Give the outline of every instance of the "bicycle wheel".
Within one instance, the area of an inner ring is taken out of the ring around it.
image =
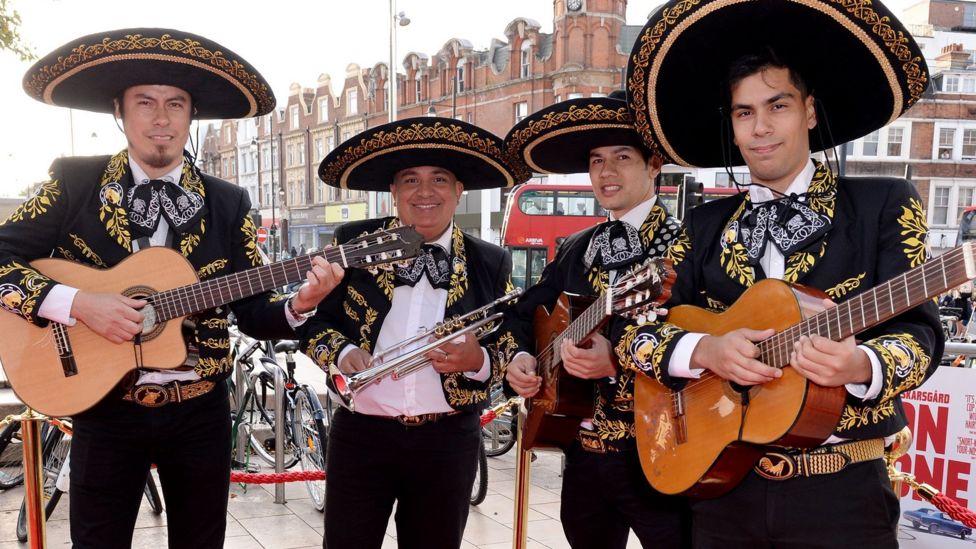
[[[482,439],[488,456],[495,457],[501,456],[510,450],[515,444],[518,425],[518,415],[510,406],[494,420],[489,423],[482,428]]]
[[[63,492],[56,487],[56,482],[61,469],[64,465],[70,448],[70,436],[66,436],[58,428],[45,424],[47,431],[43,436],[42,452],[43,468],[42,478],[43,482],[43,497],[45,501],[45,517],[50,518]],[[21,506],[16,525],[16,534],[19,541],[24,542],[28,540],[27,525],[26,499]]]
[[[153,513],[159,516],[163,511],[163,504],[155,481],[151,473],[147,476],[147,482],[144,488],[144,493]]]
[[[20,433],[21,425],[19,421],[13,421],[0,432],[0,489],[8,489],[21,484],[24,477],[22,455],[22,443]]]
[[[252,381],[249,388],[251,394],[243,420],[248,423],[250,427],[249,444],[254,453],[271,466],[275,466],[275,428],[276,414],[274,408],[274,376],[269,372],[263,371],[251,377]],[[284,469],[292,468],[298,461],[297,452],[290,436],[287,432],[289,425],[285,422],[286,436],[283,447],[284,455]],[[287,422],[287,409],[289,405],[286,397],[285,402],[285,421]]]
[[[326,463],[326,451],[328,439],[327,430],[323,420],[325,413],[316,396],[308,387],[303,385],[296,390],[294,404],[292,433],[295,438],[294,442],[299,458],[299,465],[303,471],[309,472],[316,471],[324,471]],[[326,482],[322,480],[310,481],[304,481],[316,510],[324,511],[325,501]]]
[[[470,504],[474,506],[478,505],[483,502],[487,495],[488,481],[487,474],[488,476],[487,454],[486,450],[483,444],[479,447],[478,464],[475,478],[472,486],[472,490],[470,500]]]

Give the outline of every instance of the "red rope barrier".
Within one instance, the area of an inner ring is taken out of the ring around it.
[[[281,482],[310,481],[321,480],[325,480],[326,476],[324,471],[292,471],[280,473],[246,473],[234,471],[230,476],[230,482],[235,483],[258,484],[275,484]]]
[[[493,410],[487,410],[480,418],[480,426],[483,427],[497,418],[497,413]]]
[[[971,528],[976,528],[976,513],[968,509],[944,494],[939,493],[930,499],[930,500],[939,510],[950,515],[953,519],[962,523]]]

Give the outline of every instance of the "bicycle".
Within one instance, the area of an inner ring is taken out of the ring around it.
[[[72,432],[71,424],[66,421],[50,418],[44,424],[41,431],[42,472],[44,509],[46,519],[50,518],[64,493],[68,492],[70,469],[70,444]],[[163,511],[163,503],[154,479],[150,473],[147,478],[144,491],[153,513],[159,516]],[[26,502],[26,496],[20,508],[16,525],[16,535],[19,541],[24,542],[28,540]]]
[[[0,432],[0,489],[6,490],[22,484],[24,477],[22,454],[21,423],[17,421],[10,421]]]
[[[491,422],[482,427],[482,438],[488,457],[497,457],[506,453],[515,445],[518,421],[518,414],[514,406],[506,406]],[[500,384],[492,388],[490,406],[494,408],[508,401]]]
[[[246,439],[248,447],[270,466],[275,465],[275,422],[278,417],[274,408],[275,370],[281,371],[284,381],[284,429],[283,454],[285,469],[298,464],[303,471],[324,471],[328,436],[327,425],[331,424],[331,402],[327,398],[327,406],[323,407],[316,394],[307,384],[298,383],[295,378],[296,361],[294,355],[298,350],[298,341],[260,342],[239,333],[234,346],[236,374],[244,381],[244,392],[238,396],[236,385],[231,382],[233,428],[231,433],[235,447]],[[325,480],[305,482],[316,510],[323,511],[325,503]],[[276,353],[285,353],[285,369],[278,364]],[[250,462],[246,457],[238,465],[246,468]],[[243,449],[237,449],[235,454],[239,459]],[[259,350],[263,354],[254,359]]]

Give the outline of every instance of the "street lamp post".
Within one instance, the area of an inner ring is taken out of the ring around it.
[[[390,55],[387,79],[389,87],[389,92],[387,96],[389,122],[397,121],[397,109],[398,105],[397,94],[396,45],[396,32],[398,26],[407,26],[411,22],[404,12],[396,13],[396,0],[389,0],[390,46]],[[379,193],[370,193],[367,198],[367,204],[368,214],[370,218],[378,217],[377,205],[379,201]],[[384,203],[389,204],[390,200],[385,200]]]

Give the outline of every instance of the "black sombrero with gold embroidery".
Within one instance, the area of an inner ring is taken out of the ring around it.
[[[388,191],[396,173],[404,169],[421,166],[434,166],[450,170],[467,190],[510,187],[525,181],[532,175],[524,165],[510,158],[504,150],[502,140],[488,131],[459,120],[436,117],[418,117],[388,123],[366,130],[344,142],[326,156],[319,166],[319,177],[330,186],[357,190]]]
[[[592,149],[603,146],[626,145],[637,147],[647,155],[649,152],[635,129],[622,92],[616,92],[609,97],[595,98],[580,98],[563,101],[532,114],[514,126],[505,139],[505,145],[511,155],[521,159],[534,171],[540,173],[583,173],[589,170],[589,153]]]
[[[267,114],[275,107],[275,99],[268,83],[248,62],[233,52],[206,38],[178,30],[150,28],[133,28],[108,31],[79,38],[62,46],[35,63],[24,76],[23,86],[28,95],[47,104],[98,112],[114,112],[113,99],[127,88],[136,85],[168,85],[181,88],[191,95],[198,119],[235,119]]]
[[[928,70],[920,49],[906,29],[881,2],[866,0],[671,0],[651,15],[635,44],[628,64],[627,89],[635,127],[648,144],[679,164],[703,167],[743,164],[742,159],[723,129],[729,118],[728,72],[730,64],[741,56],[769,49],[803,76],[811,93],[818,101],[818,124],[810,133],[811,150],[818,151],[856,139],[890,123],[920,99],[928,84]]]

